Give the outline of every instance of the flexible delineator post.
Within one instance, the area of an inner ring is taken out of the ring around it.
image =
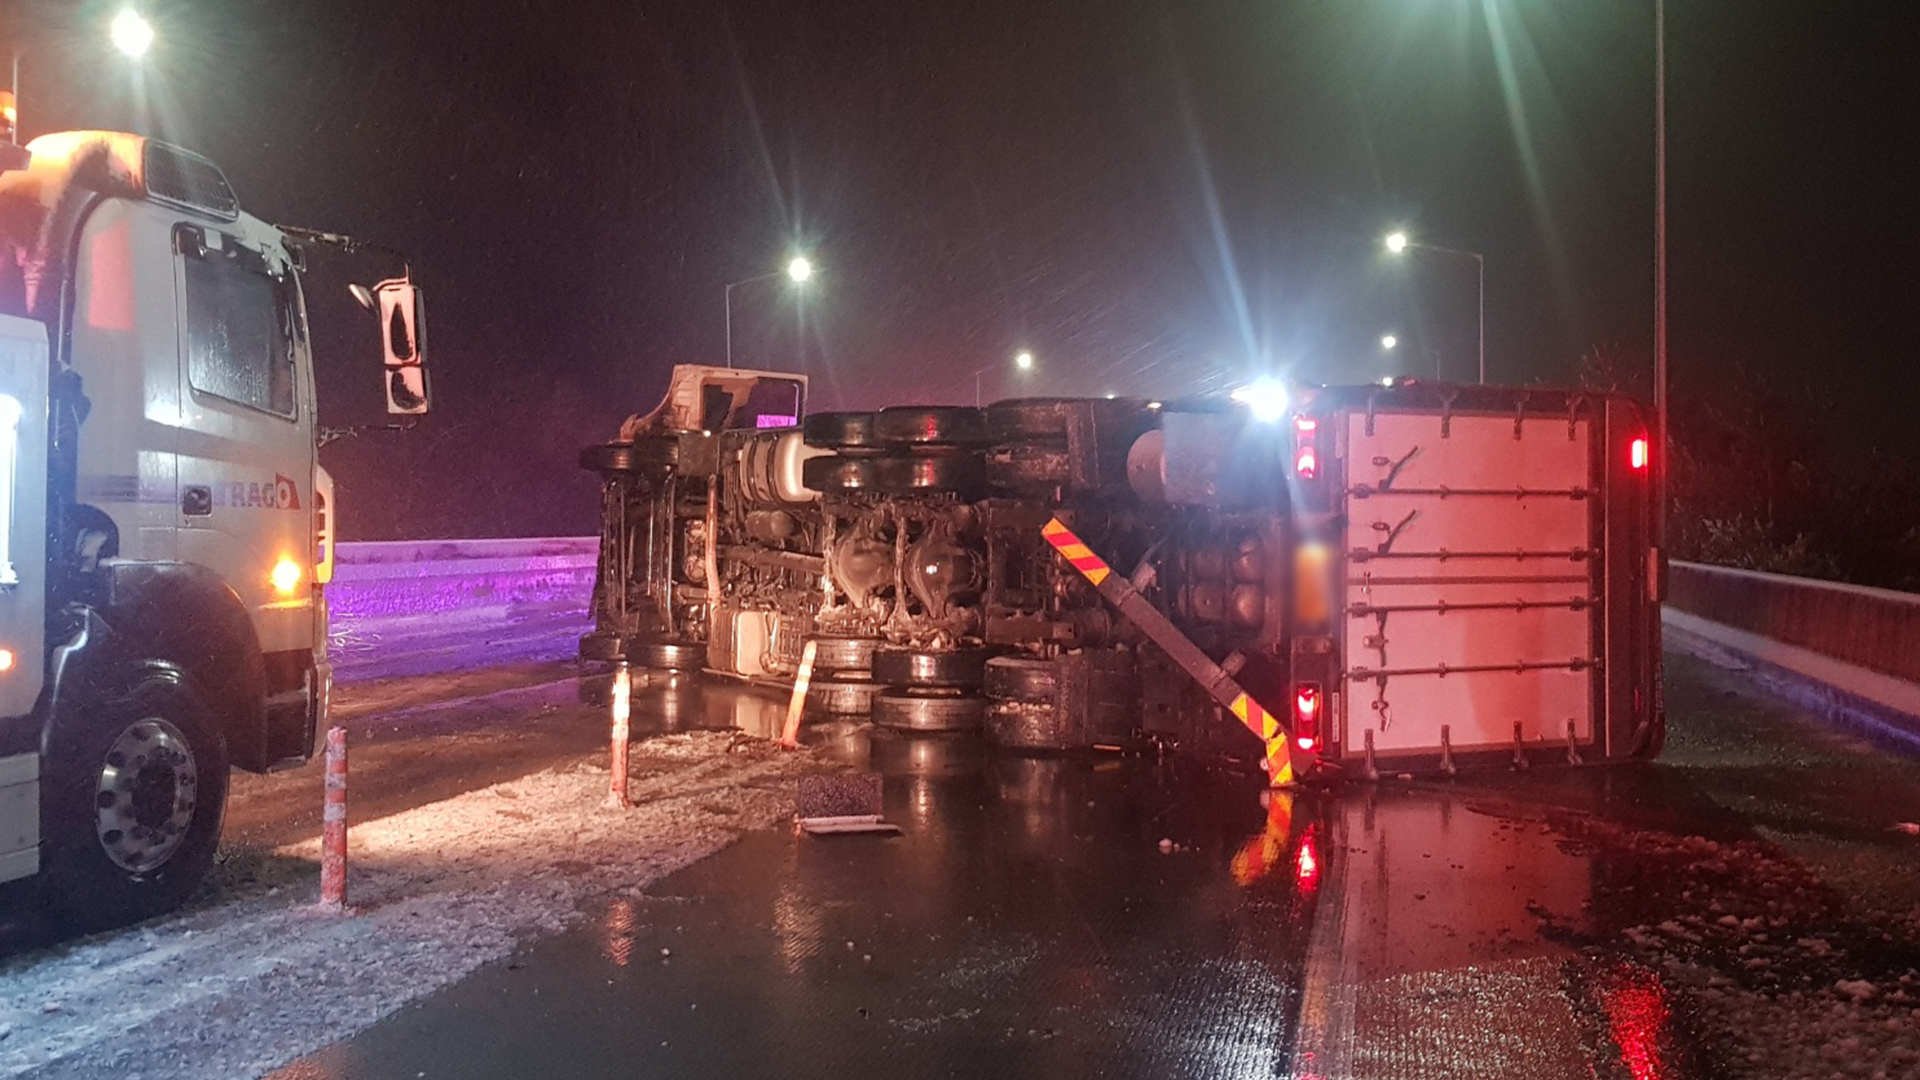
[[[624,808],[629,805],[628,796],[631,691],[631,677],[628,663],[616,662],[610,697],[611,726],[610,741],[610,786],[606,804],[610,808]]]
[[[778,743],[782,748],[795,750],[798,746],[797,738],[811,677],[817,654],[817,641],[809,640],[805,643],[793,686],[784,727]]]
[[[1264,766],[1274,787],[1295,782],[1290,746],[1291,734],[1279,718],[1258,703],[1228,673],[1167,619],[1125,576],[1117,574],[1058,518],[1051,518],[1041,532],[1058,553],[1079,571],[1109,603],[1142,631],[1213,698],[1260,738],[1265,748]]]
[[[325,910],[343,913],[346,909],[347,833],[347,747],[345,727],[333,726],[326,732],[323,819],[321,854],[321,889],[320,906]]]

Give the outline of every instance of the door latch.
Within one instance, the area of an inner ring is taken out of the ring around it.
[[[184,488],[181,501],[181,509],[184,516],[210,516],[213,508],[212,492],[210,486],[202,485],[191,485]]]

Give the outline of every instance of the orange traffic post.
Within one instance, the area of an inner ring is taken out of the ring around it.
[[[610,741],[610,785],[605,804],[608,808],[623,809],[630,805],[628,798],[631,691],[631,676],[628,663],[621,661],[616,663],[610,695],[611,726]]]
[[[323,817],[321,856],[321,886],[320,909],[332,913],[347,913],[347,743],[345,727],[331,726],[326,733]]]
[[[784,749],[798,749],[797,738],[813,668],[817,653],[817,641],[809,640],[805,644],[790,699],[785,724],[777,744]]]

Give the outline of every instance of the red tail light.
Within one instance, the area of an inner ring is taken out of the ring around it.
[[[1650,447],[1649,440],[1644,437],[1639,437],[1632,440],[1630,448],[1630,465],[1635,471],[1644,470],[1648,467],[1650,460]]]
[[[1318,470],[1318,458],[1316,442],[1317,420],[1310,417],[1300,417],[1295,419],[1296,437],[1296,448],[1294,467],[1298,478],[1304,480],[1313,480],[1317,478]]]
[[[1297,686],[1294,701],[1294,732],[1296,744],[1301,750],[1310,751],[1317,745],[1318,725],[1322,699],[1320,687],[1316,684],[1304,683]]]

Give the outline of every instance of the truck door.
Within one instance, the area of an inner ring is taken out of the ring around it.
[[[1588,418],[1384,411],[1344,415],[1345,497],[1343,657],[1346,689],[1344,740],[1347,754],[1358,753],[1369,733],[1382,756],[1436,755],[1445,739],[1454,753],[1511,752],[1517,734],[1528,744],[1592,743],[1598,692],[1597,590],[1601,572],[1595,424]]]
[[[178,436],[179,558],[219,572],[253,613],[262,651],[269,655],[312,648],[314,405],[303,308],[296,274],[277,245],[250,243],[240,232],[180,223],[174,229],[179,307],[182,420]]]

